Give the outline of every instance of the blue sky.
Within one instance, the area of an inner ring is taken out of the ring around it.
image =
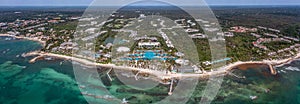
[[[0,0],[0,5],[9,6],[86,6],[90,4],[94,0]],[[204,0],[210,5],[300,5],[300,0]],[[115,2],[116,1],[121,1],[119,0],[100,0],[102,1],[106,1],[111,2],[111,1]],[[184,2],[189,2],[189,0],[185,0]],[[184,1],[182,0],[173,0],[176,1]],[[105,5],[105,2],[104,3]]]

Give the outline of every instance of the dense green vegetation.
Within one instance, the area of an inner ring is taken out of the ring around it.
[[[241,61],[258,60],[263,59],[268,56],[267,55],[264,51],[258,48],[255,48],[252,44],[253,41],[256,41],[256,38],[248,34],[237,34],[233,37],[226,38],[226,40],[227,56],[232,58],[232,61]]]
[[[272,41],[274,42],[263,43],[263,45],[267,46],[269,50],[270,49],[272,51],[279,51],[277,50],[287,48],[293,45],[292,43],[280,41]]]
[[[300,35],[300,23],[296,25],[291,25],[286,27],[286,28],[283,29],[284,34],[288,36],[292,36],[295,37],[300,38],[299,33]]]
[[[211,53],[209,43],[207,39],[193,39],[197,48],[198,52],[199,61],[201,62],[206,61],[210,61],[211,59]]]
[[[300,11],[299,7],[265,7],[261,6],[263,7],[250,8],[252,7],[236,7],[212,8],[214,12],[219,20],[222,26],[227,27],[229,27],[239,25],[251,27],[263,26],[277,29],[281,30],[285,30],[286,28],[287,27],[295,25],[299,25],[300,21],[299,15]]]

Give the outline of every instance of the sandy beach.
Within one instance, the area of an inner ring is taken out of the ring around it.
[[[38,42],[42,44],[44,47],[46,44],[46,42],[41,40],[37,38],[33,38],[23,37],[13,35],[7,34],[0,34],[0,37],[3,36],[11,37],[19,39],[24,39]]]
[[[227,74],[230,71],[237,67],[237,66],[251,64],[261,64],[268,65],[270,68],[270,73],[274,75],[278,74],[277,73],[276,69],[273,68],[274,66],[283,65],[291,62],[296,59],[300,58],[300,53],[299,53],[294,57],[281,60],[270,60],[256,61],[252,61],[242,62],[240,61],[232,63],[222,67],[219,68],[222,70],[206,72],[199,74],[190,73],[186,73],[166,74],[165,72],[147,69],[136,68],[132,67],[122,66],[117,66],[113,64],[102,64],[90,61],[83,58],[69,56],[57,54],[41,52],[39,51],[33,51],[35,52],[30,52],[24,55],[24,57],[31,56],[37,56],[38,58],[43,57],[53,57],[67,60],[71,60],[88,66],[95,66],[101,67],[112,68],[117,70],[121,70],[138,71],[141,73],[145,73],[150,74],[156,76],[161,79],[166,79],[186,77],[193,77],[206,78],[213,75]],[[37,58],[33,58],[30,62],[35,62]]]
[[[84,58],[83,58],[79,55],[69,56],[51,53],[48,53],[39,51],[35,51],[24,54],[23,57],[33,56],[37,56],[28,62],[33,63],[38,59],[45,57],[53,57],[67,60],[71,60],[80,63],[84,65],[90,66],[112,68],[118,70],[125,70],[138,71],[141,73],[145,73],[153,75],[158,77],[162,79],[167,79],[185,77],[208,77],[214,75],[226,74],[227,73],[237,67],[237,66],[251,64],[261,64],[268,65],[270,69],[271,74],[276,75],[277,73],[276,69],[272,68],[275,66],[278,66],[290,63],[291,62],[296,59],[300,59],[300,53],[299,53],[295,56],[290,58],[279,60],[272,60],[254,61],[250,61],[244,62],[240,61],[228,64],[228,65],[218,68],[221,70],[215,71],[211,71],[198,74],[189,73],[181,74],[183,73],[169,74],[171,73],[167,74],[165,72],[147,69],[136,68],[132,67],[122,66],[117,66],[114,64],[105,64],[97,63],[93,61],[89,61],[93,59],[86,60],[88,59]],[[7,34],[0,34],[0,36],[7,36],[16,38],[21,39],[25,39],[39,42],[43,45],[45,45],[45,41],[41,41],[40,39],[34,38],[21,37]]]

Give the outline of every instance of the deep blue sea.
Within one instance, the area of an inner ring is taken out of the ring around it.
[[[88,103],[86,99],[94,103],[107,104],[114,103],[114,99],[95,98],[95,95],[103,96],[107,95],[97,90],[106,89],[114,96],[119,99],[125,98],[131,104],[137,103],[138,104],[154,103],[166,97],[168,90],[168,86],[161,85],[149,90],[142,91],[131,88],[123,84],[112,75],[113,81],[109,81],[105,74],[100,74],[100,77],[103,82],[102,84],[87,85],[83,83],[76,82],[71,62],[62,60],[38,61],[32,64],[27,62],[33,57],[22,57],[21,54],[31,51],[40,49],[41,47],[39,43],[25,40],[4,40],[8,37],[0,37],[0,104],[69,104],[83,104]],[[243,79],[238,78],[229,75],[225,77],[222,86],[216,98],[212,103],[215,104],[300,104],[300,61],[295,61],[287,65],[276,68],[279,74],[274,76],[269,74],[268,68],[263,66],[259,66],[256,68],[249,68],[246,70],[242,70],[236,69],[233,73],[240,76],[244,76],[247,78]],[[197,88],[194,94],[187,103],[194,104],[200,101],[202,93],[201,92],[206,85],[200,83]],[[78,85],[80,85],[81,89],[94,88],[96,91],[86,91],[83,93],[91,95],[84,97],[80,91]],[[255,100],[251,100],[250,96],[257,96]],[[92,83],[94,77],[87,77]]]

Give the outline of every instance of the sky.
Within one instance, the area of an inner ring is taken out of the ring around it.
[[[87,6],[91,4],[94,0],[0,0],[0,6]],[[208,5],[300,5],[300,0],[205,0]],[[124,0],[97,0],[102,2],[100,3],[103,4],[111,4],[109,3],[118,5],[118,2],[115,1],[126,1]],[[183,0],[182,0],[174,0],[172,1],[183,2]],[[184,0],[184,2],[187,2],[192,1],[194,0]],[[163,1],[165,0],[161,0]]]

